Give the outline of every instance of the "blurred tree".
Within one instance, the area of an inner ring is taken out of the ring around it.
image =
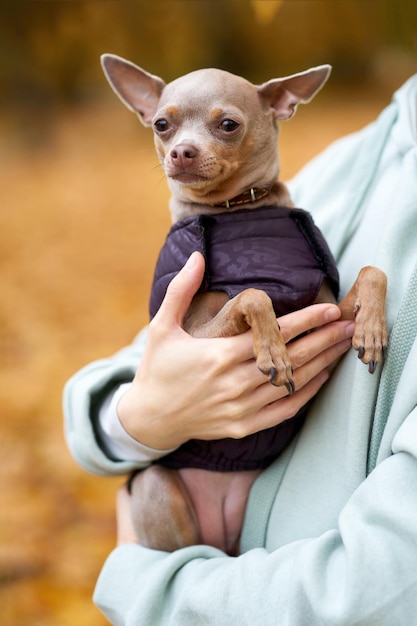
[[[277,13],[283,2],[283,0],[268,0],[267,2],[263,0],[251,0],[252,7],[256,18],[261,24],[266,24],[270,23]]]
[[[182,73],[203,66],[219,66],[257,81],[318,63],[331,62],[335,67],[333,83],[339,78],[355,80],[360,75],[368,80],[380,55],[398,51],[412,60],[416,55],[417,2],[395,3],[388,0],[191,0],[18,0],[14,2],[2,2],[0,10],[0,103],[35,107],[39,110],[54,103],[77,101],[107,90],[98,65],[98,56],[105,51],[114,52],[127,57],[169,80]]]
[[[59,8],[51,2],[17,2],[4,4],[1,8],[0,37],[2,68],[0,78],[2,82],[1,97],[24,102],[38,100],[47,101],[54,98],[70,98],[75,95],[85,56],[85,34],[80,27],[84,8],[82,2],[66,3]]]

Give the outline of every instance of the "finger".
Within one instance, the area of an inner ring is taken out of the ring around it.
[[[266,405],[257,413],[256,418],[257,422],[256,426],[256,430],[262,430],[267,429],[294,417],[300,410],[304,406],[316,395],[329,378],[329,374],[327,370],[322,370],[305,385],[294,394],[290,396],[288,395],[280,400]]]
[[[286,390],[282,391],[288,394],[285,397],[281,396],[260,407],[255,411],[241,416],[239,420],[229,424],[225,428],[226,436],[239,439],[250,435],[259,431],[266,430],[294,417],[302,407],[306,405],[309,400],[314,397],[329,377],[328,370],[322,370],[305,385],[299,390],[290,396]],[[274,395],[280,396],[279,391]]]
[[[351,339],[346,339],[338,343],[321,352],[314,358],[309,361],[304,365],[296,370],[295,379],[296,389],[301,389],[314,377],[323,370],[329,371],[329,368],[345,353],[351,348]]]
[[[354,330],[354,324],[350,321],[341,321],[329,324],[289,344],[288,347],[289,355],[294,369],[295,369],[305,364],[323,351],[348,339],[351,340]],[[345,350],[344,346],[340,349]],[[351,345],[350,342],[345,345]]]
[[[305,403],[310,400],[329,377],[328,367],[351,347],[351,339],[345,339],[324,350],[301,367],[294,371],[295,394],[289,396],[285,387],[275,387],[266,381],[248,394],[236,399],[233,409],[228,408],[225,414],[235,416],[236,420],[241,422],[237,426],[241,431],[243,436],[274,425],[294,416]],[[270,405],[275,405],[274,421],[261,424],[259,414],[266,411],[266,415],[273,417],[267,409]],[[235,426],[231,424],[232,431],[234,432]]]
[[[322,367],[326,367],[335,359],[349,349],[354,328],[353,322],[345,321],[339,321],[327,325],[287,345],[292,364],[295,371],[322,353]],[[266,382],[265,375],[260,372],[248,353],[251,348],[250,346],[240,346],[242,360],[238,370],[232,372],[234,378],[232,386],[235,391],[235,399],[247,393],[252,393]],[[276,388],[280,390],[280,397],[286,395],[286,389]],[[273,395],[273,386],[268,383],[267,388]],[[296,389],[300,386],[301,381],[296,380]],[[247,340],[251,341],[251,332]],[[328,348],[334,348],[329,353]],[[225,363],[227,358],[227,353],[224,358]],[[312,375],[316,374],[317,370]]]
[[[336,305],[325,303],[309,306],[294,313],[282,316],[278,320],[283,337],[285,342],[288,342],[300,335],[313,329],[318,328],[329,323],[338,320],[341,314],[340,310]]]
[[[168,287],[166,294],[159,310],[154,319],[162,321],[169,326],[182,326],[183,320],[194,296],[198,290],[203,279],[205,266],[204,258],[199,252],[194,252],[180,271],[172,280]]]
[[[341,314],[339,309],[336,305],[325,303],[310,306],[279,318],[279,325],[285,342],[287,343],[298,336],[314,329],[319,328],[339,319]],[[222,355],[222,361],[227,368],[232,362],[237,363],[246,361],[253,358],[253,336],[250,330],[240,335],[219,340],[215,348],[219,356]]]

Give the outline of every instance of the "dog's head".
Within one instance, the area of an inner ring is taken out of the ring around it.
[[[252,187],[269,187],[277,180],[279,169],[277,141],[277,122],[291,118],[299,104],[310,101],[326,81],[330,73],[330,66],[324,65],[288,77],[273,79],[257,87],[239,76],[217,69],[205,69],[192,72],[167,84],[161,78],[152,75],[128,61],[114,55],[106,54],[101,59],[105,74],[116,94],[128,108],[137,114],[144,125],[153,127],[157,153],[167,178],[175,202],[209,206],[225,201]]]

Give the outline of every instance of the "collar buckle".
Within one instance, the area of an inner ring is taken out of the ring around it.
[[[261,188],[253,187],[238,195],[231,199],[214,205],[216,207],[224,207],[228,209],[237,206],[251,202],[255,202],[264,198],[270,193],[270,188]]]

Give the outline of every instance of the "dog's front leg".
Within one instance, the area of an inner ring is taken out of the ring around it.
[[[355,328],[352,343],[353,347],[358,351],[358,356],[368,367],[370,373],[374,372],[378,362],[382,361],[388,344],[385,316],[385,307],[387,284],[387,277],[380,269],[370,266],[366,266],[360,271],[354,284],[346,296],[339,304],[342,314],[342,319],[355,319]]]
[[[223,337],[232,336],[242,333],[251,328],[253,333],[254,352],[258,369],[268,377],[271,383],[277,386],[285,385],[290,394],[294,393],[293,371],[285,343],[282,337],[270,297],[262,290],[251,288],[242,292],[227,302],[213,318],[200,326],[195,327],[190,333],[196,337]]]

